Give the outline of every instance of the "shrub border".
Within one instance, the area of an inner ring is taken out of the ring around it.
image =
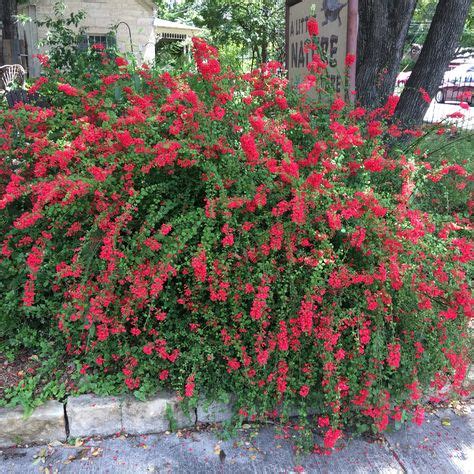
[[[0,408],[0,448],[29,444],[45,444],[55,441],[65,442],[71,439],[125,434],[141,435],[194,427],[199,423],[220,423],[230,420],[233,415],[233,403],[198,401],[197,407],[188,413],[184,413],[180,406],[178,397],[169,392],[161,392],[146,401],[141,401],[130,395],[102,397],[91,394],[69,397],[63,402],[51,400],[35,409],[29,417],[25,417],[21,407],[9,408]],[[471,365],[464,383],[465,387],[471,389],[471,396],[465,397],[467,401],[472,400],[472,388],[474,380],[474,365]]]

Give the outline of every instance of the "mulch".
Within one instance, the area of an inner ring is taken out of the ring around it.
[[[35,355],[33,351],[21,350],[12,361],[8,360],[3,354],[0,354],[0,398],[3,398],[6,388],[16,387],[27,375],[34,375],[41,364],[37,355]]]

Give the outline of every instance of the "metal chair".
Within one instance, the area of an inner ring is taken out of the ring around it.
[[[19,64],[14,64],[12,65],[8,65],[0,66],[0,91],[6,92],[16,85],[23,88],[25,82],[26,76],[26,72],[24,68]]]

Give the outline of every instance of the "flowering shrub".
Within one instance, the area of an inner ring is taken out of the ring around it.
[[[311,75],[295,93],[277,73],[280,65],[272,62],[249,74],[237,75],[220,67],[217,51],[200,39],[193,40],[197,72],[176,76],[129,68],[124,60],[98,51],[104,69],[79,83],[50,71],[33,86],[54,104],[48,110],[26,105],[0,112],[0,207],[1,211],[0,314],[10,331],[23,324],[54,328],[55,340],[79,366],[78,388],[108,379],[141,397],[163,387],[172,387],[192,403],[200,395],[214,398],[225,392],[233,393],[239,417],[274,416],[293,408],[317,408],[316,424],[324,434],[324,448],[332,448],[350,423],[383,431],[391,419],[422,422],[421,396],[429,390],[434,399],[440,399],[447,387],[460,393],[467,366],[467,330],[473,307],[466,273],[473,254],[466,216],[433,216],[412,206],[418,184],[426,180],[436,182],[449,175],[465,180],[466,170],[460,165],[430,169],[419,153],[401,153],[384,145],[384,137],[408,134],[389,122],[397,99],[392,97],[384,108],[369,112],[349,105],[340,96],[325,104],[314,100],[304,92],[318,82]],[[310,67],[324,71],[324,64],[316,54]]]

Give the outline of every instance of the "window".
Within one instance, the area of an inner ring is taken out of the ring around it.
[[[87,35],[88,43],[89,47],[94,45],[97,44],[101,44],[109,48],[110,47],[114,47],[115,45],[115,38],[113,35],[97,34],[89,34]]]
[[[116,39],[114,33],[110,33],[106,34],[83,34],[79,37],[79,41],[78,46],[79,51],[86,51],[90,47],[94,45],[101,44],[108,48],[116,48]]]

